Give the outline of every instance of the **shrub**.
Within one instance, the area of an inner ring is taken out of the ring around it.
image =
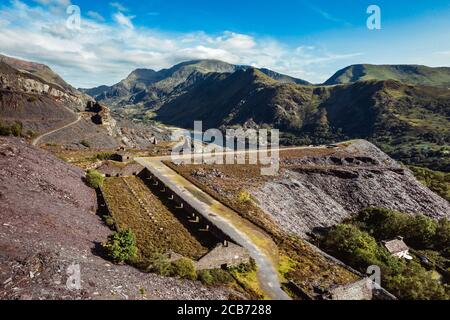
[[[148,258],[147,265],[146,267],[148,272],[153,272],[162,276],[170,276],[172,271],[171,269],[172,265],[168,259],[165,255],[159,253],[155,253],[155,254]]]
[[[22,136],[22,132],[23,128],[22,124],[19,122],[17,122],[11,126],[11,134],[14,136],[18,137]]]
[[[202,270],[198,272],[197,277],[198,275],[198,280],[202,282],[204,285],[213,286],[227,285],[233,282],[235,280],[234,279],[230,273],[224,270],[220,269],[214,269],[210,270]]]
[[[214,279],[209,270],[202,270],[198,272],[197,275],[198,280],[202,282],[202,284],[209,286],[214,284]]]
[[[38,100],[36,96],[29,96],[27,99],[28,102],[32,103],[37,101]]]
[[[112,229],[113,227],[114,229],[115,223],[114,219],[110,216],[109,215],[105,215],[101,218],[103,218],[103,220],[108,227]]]
[[[240,273],[247,273],[257,271],[257,266],[256,262],[252,257],[249,262],[250,263],[243,263],[237,266],[231,269]]]
[[[102,245],[106,251],[108,255],[114,262],[119,263],[127,262],[135,258],[137,255],[136,239],[134,234],[131,230],[127,229],[122,231],[114,233],[108,237],[108,241]]]
[[[237,196],[237,200],[239,203],[243,203],[243,204],[251,202],[251,195],[248,191],[244,190],[240,190]]]
[[[171,275],[175,277],[178,277],[184,279],[195,280],[197,277],[197,275],[194,263],[191,259],[183,258],[172,262],[171,267]]]
[[[89,187],[96,189],[101,188],[104,182],[104,178],[105,179],[101,173],[96,170],[88,170],[86,176],[86,182]]]
[[[214,269],[209,271],[213,279],[213,285],[224,285],[232,283],[234,280],[234,279],[230,274],[230,273],[224,270],[220,269]]]

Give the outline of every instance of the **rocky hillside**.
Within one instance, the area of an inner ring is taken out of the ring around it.
[[[43,64],[18,59],[2,55],[0,55],[0,61],[22,72],[27,73],[35,76],[50,84],[57,86],[64,91],[68,91],[77,94],[77,90],[70,85],[66,82],[57,74],[53,70],[47,66]]]
[[[113,265],[100,257],[97,249],[100,243],[104,241],[111,232],[96,215],[97,204],[95,192],[83,183],[84,174],[82,170],[70,166],[43,151],[36,149],[16,138],[0,138],[0,219],[0,299],[179,299],[226,299],[229,294],[226,290],[206,288],[196,283],[163,278],[155,275],[141,273],[131,267]],[[73,264],[79,264],[81,273],[81,290],[71,291],[67,289],[66,282],[69,276],[66,269]]]
[[[433,68],[419,65],[377,65],[361,64],[359,65],[353,65],[340,70],[328,80],[324,83],[326,85],[347,84],[359,81],[378,80],[394,80],[410,84],[417,85],[437,86],[449,88],[450,86],[450,67]]]
[[[300,154],[294,157],[282,158],[282,171],[279,177],[275,178],[252,190],[259,207],[287,232],[304,237],[312,232],[341,223],[367,207],[376,207],[392,209],[412,214],[422,213],[436,220],[445,217],[450,219],[450,203],[432,192],[416,180],[410,171],[401,166],[367,141],[358,140],[349,145],[336,149],[332,154],[312,156],[304,156]]]
[[[35,132],[45,132],[58,127],[75,120],[76,116],[65,104],[74,106],[81,102],[74,97],[65,93],[36,77],[25,74],[0,61],[0,118],[2,122],[11,123],[18,121],[21,122],[25,129]]]
[[[87,101],[93,100],[90,97],[77,90],[65,81],[49,67],[43,64],[27,61],[0,55],[1,73],[4,81],[1,87],[5,88],[9,87],[10,89],[19,90],[25,93],[46,94],[65,103],[67,107],[76,110],[83,110]],[[5,64],[16,71],[5,70]],[[11,72],[15,74],[12,77]]]
[[[166,137],[166,133],[151,125],[145,126],[119,118],[115,119],[106,105],[102,104],[100,110],[95,111],[89,109],[94,103],[93,99],[88,95],[77,90],[68,84],[48,67],[42,64],[21,60],[0,55],[0,126],[6,128],[17,123],[22,127],[22,135],[29,136],[36,136],[45,135],[38,140],[40,144],[56,144],[76,148],[84,148],[88,145],[94,148],[115,148],[121,145],[137,148],[151,145],[155,137],[160,141]],[[137,72],[136,76],[144,76],[142,72]],[[82,119],[75,122],[80,115]]]

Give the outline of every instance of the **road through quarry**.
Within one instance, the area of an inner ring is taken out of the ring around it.
[[[138,163],[142,165],[158,180],[162,182],[165,186],[193,208],[202,216],[213,224],[232,239],[238,244],[247,249],[252,257],[256,262],[258,266],[258,279],[261,288],[268,297],[275,300],[290,300],[290,297],[282,290],[279,275],[277,269],[279,256],[277,246],[269,235],[264,231],[246,219],[242,217],[235,211],[220,202],[196,186],[164,164],[165,161],[191,160],[191,155],[181,155],[179,156],[172,156],[148,158],[139,158],[135,159]],[[253,150],[241,153],[258,153],[259,151]],[[304,148],[289,148],[281,150],[296,150]],[[222,152],[215,155],[225,155],[230,152]],[[236,155],[241,152],[232,152]],[[203,157],[199,154],[194,157]]]

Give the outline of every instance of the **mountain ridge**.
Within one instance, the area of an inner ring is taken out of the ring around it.
[[[179,63],[170,68],[157,71],[150,69],[141,68],[134,70],[124,79],[118,83],[112,86],[102,86],[89,89],[79,89],[92,96],[96,99],[110,104],[114,106],[123,106],[138,103],[143,103],[147,106],[153,106],[152,102],[165,97],[189,79],[192,80],[194,75],[204,75],[210,73],[230,73],[251,68],[250,66],[230,64],[219,60],[209,59],[193,60]],[[295,78],[265,68],[261,68],[261,72],[278,81],[286,83],[297,83],[307,85],[311,85],[307,81]]]
[[[419,85],[424,85],[450,87],[450,67],[430,67],[422,65],[404,65],[400,64],[394,65],[355,64],[344,68],[338,71],[330,78],[324,82],[324,85],[334,85],[354,83],[358,81],[377,80],[395,80],[410,84]]]

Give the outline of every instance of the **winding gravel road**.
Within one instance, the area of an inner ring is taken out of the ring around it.
[[[77,123],[82,120],[82,118],[79,114],[77,120],[74,121],[68,124],[61,127],[48,132],[37,137],[32,141],[32,145],[34,146],[37,146],[38,144],[42,139],[43,138],[59,131],[76,124]]]

